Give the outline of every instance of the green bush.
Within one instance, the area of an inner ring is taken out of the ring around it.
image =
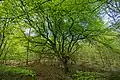
[[[94,72],[89,72],[77,71],[76,74],[73,75],[74,80],[105,80],[105,79],[100,73]]]
[[[1,79],[6,80],[26,80],[26,78],[30,78],[27,80],[31,79],[29,80],[35,80],[35,73],[31,70],[26,69],[18,67],[14,67],[4,66],[0,66],[0,80],[3,80]]]
[[[109,72],[108,80],[120,80],[120,70],[116,70],[118,71],[113,71]]]

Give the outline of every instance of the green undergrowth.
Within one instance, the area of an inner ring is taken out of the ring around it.
[[[105,80],[105,78],[102,73],[93,72],[89,72],[77,71],[76,74],[73,75],[74,80]]]
[[[2,79],[3,80],[35,80],[35,73],[31,70],[19,67],[3,66],[4,65],[0,66],[0,80]]]

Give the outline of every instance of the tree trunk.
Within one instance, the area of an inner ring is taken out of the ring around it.
[[[64,71],[65,73],[69,72],[68,63],[63,62],[65,63],[63,63],[64,67]]]
[[[67,57],[62,57],[62,60],[61,61],[64,67],[64,71],[65,73],[69,72],[68,61],[70,59],[66,56]]]

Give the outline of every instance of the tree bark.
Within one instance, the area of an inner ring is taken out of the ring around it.
[[[69,72],[68,62],[69,58],[68,56],[64,56],[64,58],[63,56],[61,61],[64,67],[64,72],[67,73]]]

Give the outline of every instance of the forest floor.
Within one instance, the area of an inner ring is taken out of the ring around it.
[[[18,67],[16,66],[22,67],[26,67],[26,68],[34,71],[36,75],[36,80],[70,80],[70,77],[69,79],[65,79],[66,76],[68,76],[68,74],[65,74],[63,68],[61,67],[60,69],[60,65],[56,64],[58,65],[54,64],[55,65],[51,64],[53,65],[46,63],[41,63],[37,61],[29,62],[30,63],[26,66],[25,62],[23,62],[11,61],[6,64],[9,66],[11,65],[12,66]],[[91,72],[98,72],[102,73],[109,75],[108,72],[109,74],[109,70],[108,69],[100,68],[99,65],[96,67],[92,65],[84,64],[78,64],[80,65],[75,65],[69,66],[70,69],[72,73],[75,73],[76,70],[80,71]],[[29,79],[28,79],[26,76],[25,79],[22,80],[31,80]]]
[[[63,79],[65,75],[62,69],[59,68],[51,65],[48,65],[39,63],[35,63],[29,66],[34,72],[35,70],[36,75],[36,79],[39,80],[63,80]]]
[[[63,69],[55,65],[49,65],[36,62],[34,63],[33,63],[29,65],[30,69],[31,69],[36,72],[36,79],[39,80],[72,80],[68,77],[70,79],[65,79],[66,76],[68,76],[68,74],[65,74]],[[93,67],[91,67],[87,65],[82,64],[80,65],[73,65],[72,67],[68,67],[71,69],[71,73],[75,73],[76,70],[82,71],[97,72],[103,72],[103,73],[107,71],[104,71],[104,70]]]
[[[9,60],[10,61],[6,61],[5,65],[7,66],[14,67],[19,67],[31,70],[34,72],[35,72],[36,75],[35,76],[36,80],[64,80],[64,78],[66,75],[64,73],[63,69],[59,68],[58,66],[52,65],[48,64],[50,65],[43,63],[39,63],[41,62],[35,61],[29,62],[29,63],[27,66],[25,62],[21,61]],[[23,79],[21,80],[33,80],[28,77],[30,76],[26,76],[22,75],[22,76],[18,74],[19,75],[12,75],[13,78],[13,76],[16,77],[16,76],[20,78],[22,77]],[[8,80],[10,79],[6,79],[4,80]],[[3,62],[5,61],[0,61]]]

